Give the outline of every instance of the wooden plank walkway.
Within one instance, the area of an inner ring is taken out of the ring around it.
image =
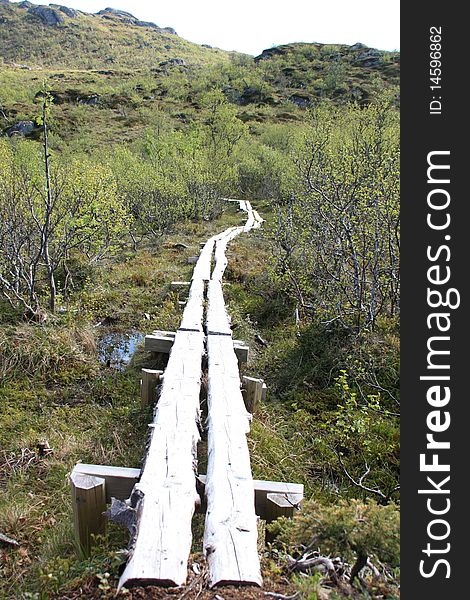
[[[135,487],[133,494],[141,495],[137,507],[138,531],[130,557],[119,583],[119,587],[145,583],[175,586],[184,584],[187,576],[187,562],[192,544],[191,523],[197,499],[195,484],[195,464],[197,453],[200,385],[201,377],[201,362],[204,350],[204,333],[195,331],[177,331],[165,373],[164,381],[154,421],[151,425],[151,439],[140,481]]]
[[[255,227],[258,222],[254,217],[250,203],[241,201],[240,208],[248,212],[248,218],[245,226],[228,229],[216,238],[215,264],[209,284],[207,320],[208,380],[208,462],[205,492],[207,504],[204,538],[204,550],[208,560],[210,585],[248,583],[262,585],[262,580],[257,545],[257,521],[255,511],[254,490],[246,435],[249,431],[250,415],[246,410],[241,391],[237,357],[234,352],[230,320],[223,297],[222,280],[227,264],[226,252],[227,244],[238,235]]]
[[[249,214],[245,226],[233,227],[209,239],[202,249],[194,269],[188,298],[179,329],[176,333],[163,379],[161,394],[151,427],[151,438],[140,481],[134,487],[130,502],[136,504],[137,528],[126,567],[118,587],[156,583],[160,585],[179,586],[186,582],[187,564],[191,546],[191,522],[198,498],[196,492],[197,446],[199,439],[198,423],[200,414],[199,402],[202,358],[204,353],[204,311],[205,289],[208,280],[207,349],[209,360],[209,462],[206,485],[207,511],[204,546],[208,558],[211,586],[222,582],[262,584],[257,546],[257,533],[253,485],[246,435],[249,429],[249,415],[245,408],[241,392],[237,358],[234,351],[229,318],[225,306],[222,289],[222,277],[227,265],[226,246],[237,235],[260,225],[262,220],[254,213],[249,202],[240,201],[240,208]],[[211,261],[215,248],[215,265],[211,275]]]

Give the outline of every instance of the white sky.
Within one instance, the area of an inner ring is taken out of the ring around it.
[[[141,20],[151,21],[162,27],[172,26],[181,37],[200,44],[204,43],[227,50],[235,50],[255,55],[272,46],[292,42],[309,42],[353,44],[359,42],[384,50],[398,50],[400,46],[399,20],[400,14],[400,0],[233,0],[160,0],[155,2],[151,0],[56,0],[56,3],[92,13],[109,6],[129,12]],[[51,0],[31,0],[36,4],[49,4]]]

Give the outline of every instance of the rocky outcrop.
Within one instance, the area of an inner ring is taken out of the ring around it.
[[[55,91],[51,90],[49,93],[53,100],[54,104],[59,105],[61,104],[74,103],[90,105],[95,105],[99,103],[101,97],[99,94],[95,93],[84,94],[76,90]],[[43,92],[41,91],[35,95],[35,101],[41,101],[43,97]]]
[[[179,58],[170,58],[170,59],[163,61],[159,62],[159,66],[181,66],[185,67],[186,63],[183,59]]]
[[[60,24],[64,22],[64,18],[61,13],[57,10],[53,8],[45,6],[33,6],[28,9],[28,13],[29,13],[37,17],[46,25],[51,26],[55,26]]]
[[[109,19],[119,19],[121,22],[131,24],[137,26],[150,28],[169,33],[177,35],[175,30],[170,27],[162,28],[152,22],[142,21],[136,18],[135,16],[128,12],[107,7],[96,14],[104,18]]]
[[[22,120],[18,121],[13,125],[4,130],[4,134],[10,137],[15,136],[13,135],[25,136],[29,135],[34,132],[37,127],[34,121],[30,120]]]
[[[355,58],[354,63],[362,67],[379,67],[382,63],[382,55],[383,53],[379,50],[372,48],[363,49]]]
[[[353,50],[351,51],[366,49],[367,47],[367,46],[363,44],[358,42],[359,43],[353,44],[355,45],[350,46],[350,50]]]
[[[266,49],[262,51],[261,55],[254,58],[255,62],[262,60],[268,59],[274,56],[281,56],[286,54],[294,48],[290,45],[283,45],[277,46],[272,48]]]
[[[79,12],[71,8],[65,6],[54,4],[50,4],[49,6],[53,8],[58,10],[66,15],[71,18],[73,18],[77,17],[78,13]]]
[[[298,106],[302,108],[307,108],[311,103],[311,99],[308,95],[297,93],[290,96],[289,100]]]

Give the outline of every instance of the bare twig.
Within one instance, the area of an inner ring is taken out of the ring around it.
[[[370,493],[378,495],[382,500],[386,502],[389,500],[392,493],[400,489],[400,484],[396,485],[387,495],[378,488],[371,488],[367,486],[363,483],[365,479],[369,474],[371,469],[370,468],[366,461],[365,463],[366,471],[360,476],[359,480],[354,479],[350,474],[342,461],[341,454],[337,452],[338,459],[343,471],[350,481],[355,485],[361,489]]]

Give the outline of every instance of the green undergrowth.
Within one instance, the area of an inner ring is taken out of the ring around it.
[[[242,216],[234,207],[228,209],[217,222],[185,223],[175,232],[154,243],[149,242],[135,253],[130,252],[86,271],[84,278],[76,277],[76,288],[68,298],[62,298],[58,313],[41,325],[22,321],[19,314],[2,305],[0,338],[0,531],[21,543],[18,550],[0,549],[0,598],[49,598],[86,578],[109,572],[115,577],[122,559],[116,553],[127,546],[127,531],[111,524],[105,538],[97,540],[91,557],[84,559],[78,555],[73,533],[68,476],[76,462],[138,467],[144,455],[151,413],[140,407],[139,374],[141,366],[154,366],[140,345],[127,369],[117,370],[99,362],[97,350],[101,336],[113,332],[141,331],[142,335],[156,329],[176,329],[183,313],[177,302],[186,294],[171,290],[170,281],[189,279],[192,269],[186,260],[199,252],[200,244],[217,231],[242,222]],[[185,244],[187,248],[174,245]]]
[[[135,253],[129,251],[119,257],[83,271],[69,297],[61,299],[61,311],[43,325],[21,322],[17,314],[1,306],[0,363],[3,378],[0,390],[0,531],[20,541],[19,550],[1,549],[0,598],[60,598],[86,580],[113,587],[121,559],[118,551],[127,545],[127,533],[111,524],[106,537],[98,540],[90,558],[79,558],[73,536],[68,475],[77,461],[122,466],[139,466],[144,453],[151,413],[140,408],[139,371],[142,366],[155,366],[140,345],[130,365],[123,370],[110,369],[97,360],[97,343],[106,332],[173,330],[179,325],[184,292],[171,290],[170,281],[189,279],[192,268],[186,259],[198,253],[201,242],[227,227],[242,223],[245,217],[232,204],[213,222],[185,223],[157,243],[146,243]],[[253,476],[257,479],[304,483],[306,496],[325,506],[350,498],[368,498],[346,478],[341,462],[356,479],[362,474],[366,462],[371,468],[370,483],[399,501],[393,490],[398,466],[398,420],[393,399],[369,386],[371,373],[379,386],[396,395],[398,360],[397,332],[394,323],[382,323],[379,329],[354,338],[304,319],[296,324],[295,309],[276,287],[269,269],[271,252],[269,225],[273,215],[269,202],[252,202],[267,222],[263,228],[241,236],[229,245],[224,291],[236,338],[248,342],[251,356],[242,373],[264,378],[268,386],[267,400],[255,409],[249,440]],[[316,577],[299,579],[297,587],[305,599],[324,589]],[[195,516],[193,551],[200,552],[204,517]],[[283,572],[283,558],[270,555],[265,568]],[[52,451],[41,454],[44,441]]]

